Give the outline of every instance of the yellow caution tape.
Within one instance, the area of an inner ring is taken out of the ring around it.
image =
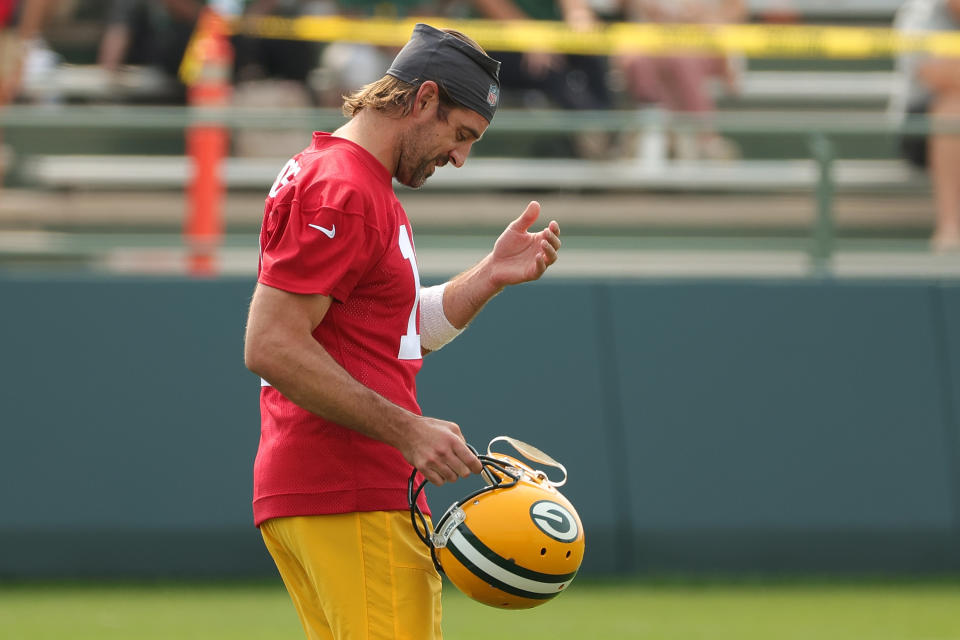
[[[401,47],[409,38],[415,24],[424,21],[439,28],[451,28],[463,32],[491,51],[518,51],[544,50],[572,54],[613,55],[623,53],[735,53],[753,57],[856,59],[861,58],[886,58],[909,52],[925,52],[940,56],[960,56],[960,32],[921,32],[906,34],[892,29],[839,26],[739,24],[717,25],[631,23],[608,23],[587,31],[573,31],[564,22],[530,21],[451,20],[439,18],[424,18],[399,20],[350,18],[339,16],[313,16],[291,19],[273,17],[245,18],[233,22],[232,32],[253,37],[324,42],[353,42]]]

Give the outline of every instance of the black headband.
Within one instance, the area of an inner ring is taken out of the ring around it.
[[[447,91],[451,98],[459,104],[478,113],[490,123],[498,105],[500,91],[498,75],[500,62],[490,58],[470,44],[453,35],[423,23],[417,23],[410,39],[392,62],[387,74],[405,82],[418,85],[427,80],[435,81]]]

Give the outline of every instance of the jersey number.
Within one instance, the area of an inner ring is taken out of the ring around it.
[[[278,175],[274,183],[269,192],[269,197],[276,197],[280,189],[284,186],[300,172],[301,167],[295,159],[290,159],[285,165]]]
[[[419,307],[420,287],[419,273],[412,243],[405,224],[399,227],[399,245],[402,257],[409,261],[414,280],[416,294],[408,321],[407,333],[401,337],[398,359],[405,360],[422,359],[420,336],[417,331],[417,312]]]

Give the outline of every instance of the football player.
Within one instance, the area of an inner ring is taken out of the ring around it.
[[[541,206],[534,201],[504,230],[485,259],[443,285],[421,288],[411,225],[392,188],[392,179],[416,188],[446,163],[462,167],[472,147],[488,127],[499,102],[499,64],[464,34],[419,24],[382,79],[345,98],[344,111],[351,119],[332,133],[314,133],[311,145],[287,163],[268,194],[260,238],[259,277],[249,312],[245,348],[246,366],[261,377],[261,438],[254,469],[254,516],[310,638],[440,639],[440,577],[412,526],[407,509],[407,480],[414,466],[428,482],[438,485],[481,472],[481,464],[454,422],[422,415],[415,394],[415,378],[424,356],[455,338],[488,301],[507,286],[538,279],[556,260],[561,243],[556,221],[532,233]],[[417,506],[426,513],[423,496]]]

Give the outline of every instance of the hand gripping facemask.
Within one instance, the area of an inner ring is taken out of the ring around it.
[[[585,547],[583,527],[574,506],[556,489],[566,483],[567,473],[563,465],[535,447],[506,436],[492,439],[485,455],[477,455],[483,466],[482,476],[487,485],[451,505],[438,521],[434,530],[430,531],[427,519],[416,504],[426,482],[416,485],[416,469],[408,481],[408,497],[413,525],[418,535],[430,549],[435,564],[461,592],[477,601],[497,608],[520,609],[536,607],[555,597],[567,588],[581,565]],[[516,458],[491,451],[496,442],[507,442],[530,462],[551,466],[563,472],[562,480],[554,482],[542,471],[534,469]]]

